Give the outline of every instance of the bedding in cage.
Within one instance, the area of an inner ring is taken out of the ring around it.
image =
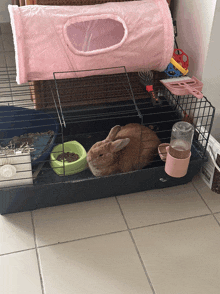
[[[103,4],[78,6],[55,6],[31,5],[20,7],[13,5],[9,5],[9,9],[16,53],[17,83],[22,84],[28,81],[45,80],[53,79],[53,72],[67,72],[64,78],[75,78],[81,74],[76,71],[87,70],[97,68],[103,68],[125,66],[128,72],[138,71],[142,68],[158,71],[165,70],[170,61],[173,53],[174,43],[174,35],[171,14],[166,0],[147,0],[143,1],[119,2],[111,2]],[[88,75],[87,71],[83,71],[83,76]],[[111,73],[117,73],[116,69]]]

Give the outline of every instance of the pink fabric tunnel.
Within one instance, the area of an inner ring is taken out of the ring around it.
[[[127,72],[143,70],[149,70],[164,71],[170,62],[174,48],[174,35],[171,14],[166,0],[146,0],[142,1],[120,2],[111,2],[103,4],[80,6],[54,6],[30,5],[19,7],[15,5],[9,5],[9,9],[16,56],[17,83],[21,84],[31,80],[44,80],[53,79],[54,72],[69,72],[56,78],[67,78],[91,75],[91,72],[72,73],[68,71],[76,71],[125,66]],[[111,73],[119,73],[118,69],[114,69]],[[102,74],[110,72],[105,70]]]

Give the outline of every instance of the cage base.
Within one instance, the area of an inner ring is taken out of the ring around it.
[[[100,178],[91,178],[86,180],[82,180],[74,182],[66,182],[48,185],[34,186],[18,188],[1,191],[0,204],[0,214],[6,214],[33,210],[42,208],[92,200],[123,195],[127,194],[156,189],[160,189],[170,187],[186,184],[191,181],[195,175],[199,172],[205,159],[198,158],[190,162],[187,175],[182,178],[173,178],[167,175],[164,170],[164,166],[149,168],[123,174],[119,174]]]
[[[89,169],[74,175],[68,176],[59,176],[54,173],[50,166],[49,160],[45,161],[42,169],[34,181],[34,185],[2,189],[0,200],[0,214],[6,214],[33,210],[48,207],[55,206],[116,196],[144,191],[181,185],[190,182],[193,178],[200,170],[205,158],[199,156],[200,147],[195,145],[192,149],[192,155],[188,170],[187,175],[182,178],[173,178],[167,175],[164,170],[165,163],[160,160],[159,156],[150,164],[144,169],[132,172],[119,174],[98,178],[94,177]],[[103,116],[102,124],[97,120],[92,122],[87,119],[87,112],[84,112],[85,120],[79,124],[77,119],[73,121],[73,114],[70,110],[66,115],[67,127],[63,128],[63,132],[56,137],[56,144],[62,143],[62,133],[66,141],[77,140],[88,151],[94,143],[105,138],[113,125],[118,124],[123,125],[130,122],[141,122],[137,114],[133,116],[119,117],[117,113],[113,120],[109,119],[109,107],[107,117]],[[167,104],[165,113],[160,110],[153,110],[149,108],[140,100],[138,105],[144,115],[144,123],[147,127],[151,124],[158,128],[158,135],[162,143],[168,141],[173,123],[179,120],[178,113],[173,112],[171,107]],[[74,114],[81,115],[80,111]],[[167,121],[167,116],[169,116],[170,121]],[[94,113],[100,111],[96,109]],[[165,119],[166,123],[163,123]]]

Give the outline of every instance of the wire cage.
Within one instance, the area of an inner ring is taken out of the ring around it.
[[[150,97],[136,72],[127,73],[125,68],[121,66],[121,72],[117,74],[112,74],[112,68],[106,69],[95,69],[87,72],[87,76],[71,79],[62,79],[65,73],[54,73],[54,80],[41,81],[41,86],[33,89],[31,83],[24,85],[18,85],[15,81],[16,71],[15,67],[8,67],[0,70],[0,95],[1,99],[0,112],[0,188],[1,198],[0,213],[5,213],[28,210],[43,207],[105,197],[138,191],[165,187],[182,184],[189,182],[200,169],[202,164],[206,159],[206,149],[208,140],[207,131],[210,135],[215,109],[205,96],[200,100],[191,95],[183,96],[176,96],[170,93],[159,81],[166,76],[164,73],[154,72],[153,86],[156,94],[160,97],[162,104],[158,107],[153,106]],[[173,124],[181,119],[191,122],[195,128],[195,133],[191,150],[192,154],[187,175],[181,179],[171,179],[164,171],[164,163],[160,158],[156,151],[150,162],[142,168],[132,171],[100,177],[95,177],[87,166],[86,154],[95,143],[106,138],[111,128],[117,125],[123,126],[130,123],[134,123],[148,127],[156,134],[161,143],[169,143]],[[35,96],[41,97],[41,103],[40,108]]]

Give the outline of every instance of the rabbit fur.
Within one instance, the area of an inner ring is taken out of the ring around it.
[[[93,145],[87,154],[87,162],[90,169],[94,176],[105,176],[118,173],[123,173],[140,169],[144,167],[152,161],[157,152],[160,141],[155,132],[148,128],[144,126],[137,123],[131,123],[124,126],[117,125],[112,128],[109,133],[106,139],[98,142]]]

